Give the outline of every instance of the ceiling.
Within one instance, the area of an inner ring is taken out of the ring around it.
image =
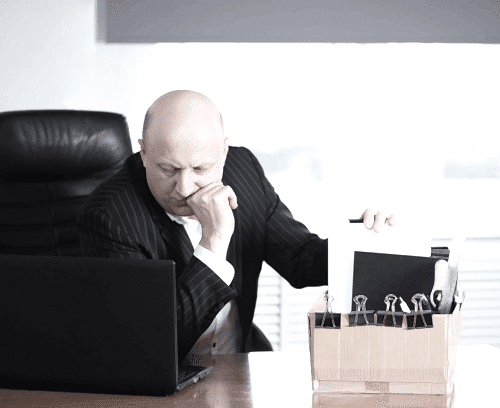
[[[168,1],[152,0],[97,0],[97,11],[100,31],[104,33],[104,40],[109,43],[205,42],[250,42],[379,43],[395,42],[444,43],[500,43],[500,0],[273,0],[172,0]]]

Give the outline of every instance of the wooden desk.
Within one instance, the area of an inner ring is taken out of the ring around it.
[[[444,407],[451,406],[455,408],[496,406],[500,376],[500,349],[490,346],[460,346],[454,381],[455,385],[454,406],[450,398],[435,396],[330,394],[312,392],[309,352],[265,352],[207,357],[204,363],[210,363],[214,365],[213,371],[207,378],[175,395],[166,398],[32,391],[0,390],[0,408],[25,408],[29,407],[44,408],[102,408],[124,407],[129,408],[180,407],[184,408],[225,407],[245,408],[256,407],[306,407],[320,408],[332,406],[383,407],[407,406],[416,407]]]

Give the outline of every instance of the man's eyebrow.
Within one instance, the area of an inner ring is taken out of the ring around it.
[[[203,162],[205,163],[201,163],[195,166],[194,167],[194,168],[209,167],[214,165],[216,163],[212,162]]]
[[[166,166],[173,167],[177,167],[176,164],[168,161],[165,161],[161,160],[163,161],[158,161],[156,164],[159,166]]]
[[[175,163],[167,161],[164,161],[157,163],[160,167],[166,167],[179,168],[183,168],[183,166],[180,166]],[[216,163],[214,162],[205,162],[192,166],[194,168],[199,168],[210,167],[214,165]]]

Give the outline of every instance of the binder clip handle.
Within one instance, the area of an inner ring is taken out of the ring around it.
[[[326,303],[326,311],[330,313],[332,312],[332,303],[334,299],[335,298],[331,295],[328,295],[328,293],[325,293],[324,298],[324,299]]]
[[[389,314],[389,308],[392,313],[393,325],[396,326],[395,309],[395,305],[398,298],[395,294],[389,294],[385,297],[384,301],[386,305],[386,311],[383,318],[382,325],[385,325],[387,317],[388,312]]]
[[[420,293],[418,293],[413,296],[411,300],[414,305],[415,319],[414,317],[413,324],[413,328],[417,327],[416,326],[416,316],[418,312],[420,314],[425,327],[427,327],[428,326],[424,316],[423,303],[424,301],[427,305],[429,303],[425,295]]]
[[[353,300],[356,305],[356,311],[354,325],[357,325],[358,313],[363,313],[364,318],[367,325],[369,324],[366,313],[367,313],[366,308],[366,302],[368,298],[364,295],[358,295],[353,298]]]
[[[332,322],[333,328],[337,328],[336,327],[332,310],[332,303],[334,299],[333,295],[328,295],[328,293],[325,293],[324,297],[326,304],[325,311],[323,315],[321,326],[321,328],[323,328],[327,314],[330,313]]]
[[[414,311],[417,312],[423,312],[423,302],[429,303],[425,295],[420,293],[418,293],[414,295],[411,300],[414,305]]]
[[[353,300],[356,305],[356,310],[357,312],[366,311],[366,305],[367,297],[364,295],[358,295],[353,298]],[[361,299],[361,303],[360,301],[359,299]]]
[[[389,294],[385,297],[384,302],[386,305],[386,311],[389,311],[389,307],[393,313],[394,311],[395,313],[395,305],[398,298],[396,295],[392,294]]]

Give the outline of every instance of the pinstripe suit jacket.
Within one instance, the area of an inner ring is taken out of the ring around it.
[[[237,302],[243,331],[243,351],[255,350],[255,327],[252,323],[257,295],[258,278],[264,260],[294,287],[318,286],[327,284],[327,241],[309,232],[305,226],[294,219],[269,182],[256,158],[247,148],[230,146],[223,173],[223,183],[232,187],[238,199],[238,208],[234,210],[235,228],[228,250],[227,259],[235,268],[235,277],[231,286],[227,286],[219,277],[202,262],[192,255],[193,248],[183,227],[172,221],[150,193],[139,153],[130,156],[117,174],[99,186],[88,198],[77,219],[84,254],[88,256],[146,259],[171,259],[176,262],[177,280],[177,301],[179,361],[184,357],[224,305],[235,297]],[[300,185],[296,192],[300,195]]]

